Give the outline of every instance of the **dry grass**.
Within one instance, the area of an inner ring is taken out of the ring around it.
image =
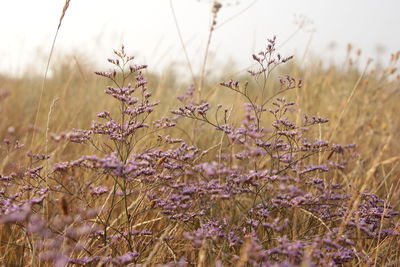
[[[395,210],[400,210],[400,155],[400,122],[399,118],[400,78],[396,71],[400,53],[394,54],[389,64],[376,67],[370,64],[360,69],[353,65],[358,55],[350,53],[344,64],[324,66],[324,59],[318,60],[301,67],[294,62],[278,70],[279,73],[289,73],[294,76],[303,78],[303,88],[290,91],[285,97],[298,103],[291,119],[300,122],[304,114],[313,114],[330,119],[329,124],[323,124],[311,134],[334,143],[342,144],[355,143],[359,154],[344,171],[336,171],[330,179],[332,183],[343,183],[353,192],[351,208],[355,209],[360,200],[358,192],[368,189],[393,205]],[[29,151],[53,155],[46,162],[46,174],[55,163],[98,153],[93,147],[52,141],[50,133],[58,133],[75,128],[88,128],[99,110],[119,111],[111,97],[104,97],[104,88],[109,84],[93,74],[95,67],[76,58],[66,58],[53,63],[54,68],[51,77],[32,75],[28,73],[19,79],[0,74],[0,140],[7,139],[17,140],[25,145],[23,152]],[[149,229],[159,237],[149,249],[143,251],[142,264],[150,266],[171,261],[178,262],[182,255],[197,266],[212,266],[218,260],[229,262],[224,250],[215,251],[205,240],[199,250],[192,250],[190,242],[183,237],[187,229],[178,223],[167,220],[159,210],[147,211],[148,206],[154,205],[146,199],[146,186],[138,183],[136,189],[138,193],[125,208],[146,211],[136,215],[133,228]],[[5,224],[0,226],[0,262],[7,266],[22,266],[39,264],[37,248],[17,225]],[[175,97],[185,91],[189,85],[175,77],[174,70],[168,70],[162,75],[146,73],[154,99],[162,101],[151,115],[150,120],[167,115],[180,104]],[[235,77],[215,77],[215,81],[206,80],[205,73],[207,58],[206,52],[203,70],[199,80],[201,95],[214,106],[221,104],[229,108],[233,124],[239,124],[243,117],[243,99],[219,85],[220,81]],[[205,134],[203,125],[184,121],[167,133],[176,138],[181,138],[203,149],[202,159],[211,159],[222,153],[222,147],[226,140],[216,131]],[[400,244],[399,238],[379,238],[372,241],[359,241],[353,249],[362,250],[377,266],[396,266],[400,264],[400,255],[393,253]],[[331,232],[330,226],[310,211],[300,208],[286,215],[291,222],[289,233],[294,241],[312,228],[319,228],[321,232]],[[32,163],[18,151],[9,151],[4,143],[0,143],[0,174],[16,173],[23,177],[23,171]],[[45,203],[43,216],[67,216],[69,211],[77,206],[82,197],[76,192],[68,195],[54,194],[58,199],[51,199]],[[235,253],[240,256],[236,266],[247,266],[253,244],[249,237]],[[116,206],[115,211],[110,212],[110,228],[120,226],[124,214],[123,207]],[[233,202],[220,202],[221,212],[234,219],[240,212]],[[91,206],[109,209],[112,196],[110,191],[107,197],[90,202]],[[96,250],[95,243],[86,242],[84,247],[99,254],[116,252],[107,247]],[[79,185],[84,186],[85,182],[102,177],[79,173]],[[147,147],[154,143],[155,137],[150,135],[139,142],[139,147]],[[312,248],[306,248],[302,266],[308,266],[311,259]],[[249,88],[255,88],[256,84],[244,73],[240,73],[241,80],[250,80]],[[57,30],[59,30],[70,1],[66,1]],[[270,79],[268,86],[272,89],[267,93],[272,95],[277,82]],[[117,186],[110,179],[101,184],[111,188]],[[363,266],[363,260],[355,259],[350,264]],[[394,228],[400,232],[400,221],[396,217]],[[77,257],[85,256],[84,252],[70,252]],[[168,242],[163,239],[168,236],[174,236],[174,240]],[[209,43],[215,26],[213,22],[210,31]],[[156,165],[160,167],[165,158],[161,158]],[[319,159],[321,161],[330,155],[322,154]],[[235,199],[246,205],[247,199]],[[112,249],[127,250],[121,246]],[[266,116],[265,121],[268,125],[270,119]]]
[[[304,87],[285,96],[300,103],[294,117],[300,118],[303,113],[316,114],[330,119],[330,123],[322,126],[317,134],[336,143],[346,143],[353,142],[358,145],[357,151],[361,155],[346,171],[337,173],[334,182],[342,182],[357,189],[368,189],[392,203],[396,209],[400,209],[399,165],[400,135],[400,122],[398,118],[400,94],[400,78],[392,71],[393,66],[386,68],[369,66],[363,73],[346,61],[342,66],[320,67],[323,62],[315,62],[303,68],[293,64],[281,72],[293,73],[300,77],[304,77]],[[1,102],[0,137],[5,138],[15,138],[26,144],[32,136],[32,132],[36,131],[35,138],[28,150],[43,154],[47,150],[53,155],[48,164],[77,158],[81,155],[95,153],[92,148],[79,146],[72,143],[59,144],[45,139],[49,132],[59,133],[74,128],[87,128],[97,111],[106,109],[113,110],[113,102],[103,96],[104,81],[94,76],[92,66],[81,64],[77,61],[68,58],[61,62],[57,62],[53,77],[48,79],[35,130],[32,129],[36,106],[40,97],[41,79],[37,77],[12,78],[0,75],[0,88],[10,88],[10,95]],[[156,99],[163,100],[153,116],[157,118],[167,114],[178,104],[174,97],[184,90],[187,85],[176,81],[172,70],[167,75],[161,76],[148,74],[151,88]],[[221,103],[228,107],[233,107],[233,121],[241,121],[241,99],[222,88],[216,83],[208,82],[202,92],[207,93],[209,102],[215,105]],[[195,131],[185,131],[184,125],[170,133],[174,137],[193,139],[198,146],[217,154],[221,136],[217,134],[204,136]],[[2,226],[1,250],[3,255],[7,255],[7,262],[17,264],[20,253],[27,253],[26,248],[12,247],[7,239],[19,243],[14,229],[9,236],[10,226]],[[25,168],[27,161],[16,154],[2,151],[0,163],[0,173],[7,173]],[[139,218],[138,225],[145,224],[161,231],[173,231],[174,227],[165,225],[159,217],[160,213],[148,218]],[[176,254],[180,255],[179,249],[170,250],[167,245],[157,244],[159,251],[149,254],[155,262],[161,262]],[[386,245],[383,241],[370,249],[370,254],[376,253],[381,259],[385,257]],[[306,212],[298,215],[300,221],[313,217]],[[204,261],[204,250],[200,250],[198,262]],[[298,223],[299,232],[308,230]],[[142,143],[152,142],[152,138]],[[174,233],[177,237],[183,233]],[[393,242],[389,246],[397,246]],[[58,99],[57,105],[53,100]]]

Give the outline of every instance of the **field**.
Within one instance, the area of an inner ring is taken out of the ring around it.
[[[400,153],[400,122],[399,118],[400,76],[397,71],[400,52],[393,53],[387,65],[357,64],[359,53],[349,45],[345,62],[329,66],[323,58],[304,64],[289,55],[280,55],[275,47],[279,40],[272,37],[253,56],[254,64],[248,72],[215,74],[220,72],[208,66],[207,71],[194,77],[191,85],[172,69],[162,74],[156,74],[126,53],[123,46],[115,50],[115,58],[108,59],[111,70],[104,72],[75,58],[65,58],[52,62],[53,72],[44,79],[42,75],[28,73],[20,78],[0,74],[0,262],[5,266],[318,266],[400,266]]]

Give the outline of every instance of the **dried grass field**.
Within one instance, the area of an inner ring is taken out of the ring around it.
[[[323,57],[304,64],[290,55],[280,55],[277,46],[279,37],[267,39],[257,54],[251,55],[255,63],[246,71],[221,73],[209,65],[200,74],[183,78],[173,69],[157,74],[127,53],[123,46],[114,51],[114,58],[108,59],[111,70],[103,71],[76,58],[67,57],[51,61],[52,75],[28,73],[17,78],[4,74],[0,75],[0,266],[400,266],[400,118],[400,76],[396,68],[399,64],[400,52],[394,53],[386,65],[358,64],[360,53],[349,45],[346,59],[338,64],[326,64]],[[68,15],[67,0],[57,29],[62,28],[63,17]],[[212,13],[216,16],[220,7],[216,1]]]

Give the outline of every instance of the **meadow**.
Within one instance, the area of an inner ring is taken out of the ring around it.
[[[360,52],[349,46],[346,59],[341,64],[328,64],[323,57],[305,64],[290,55],[280,55],[276,47],[280,39],[271,36],[253,57],[254,65],[239,73],[221,73],[209,66],[206,71],[190,79],[181,79],[173,68],[158,75],[127,54],[123,45],[114,51],[114,58],[108,59],[110,70],[103,71],[79,59],[66,57],[53,62],[52,74],[43,79],[42,74],[27,73],[19,78],[0,74],[0,260],[2,266],[400,266],[400,195],[399,180],[400,122],[399,118],[400,76],[397,71],[400,52],[394,53],[385,65],[377,65],[370,61],[365,65],[358,64]]]

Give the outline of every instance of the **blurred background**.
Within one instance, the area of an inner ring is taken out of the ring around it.
[[[221,0],[222,8],[218,14],[216,30],[214,31],[210,48],[210,61],[216,64],[229,64],[239,69],[247,67],[251,61],[251,53],[256,52],[264,46],[267,38],[277,35],[278,44],[283,55],[295,54],[300,62],[315,57],[324,58],[326,62],[341,62],[345,57],[347,44],[351,43],[355,49],[362,49],[361,63],[370,57],[377,63],[385,64],[389,59],[390,54],[400,49],[399,14],[400,0],[339,0],[331,1],[309,0],[282,0],[278,1],[260,0]],[[212,1],[198,0],[116,0],[112,1],[100,0],[91,0],[77,1],[72,0],[61,27],[56,44],[53,59],[68,55],[97,64],[105,64],[104,58],[111,56],[112,50],[118,48],[123,42],[130,53],[136,55],[140,63],[147,63],[152,71],[161,71],[172,64],[186,62],[178,32],[179,29],[191,63],[199,71],[207,41],[210,22]],[[0,17],[0,33],[2,37],[0,44],[0,73],[19,76],[27,72],[44,73],[45,65],[65,0],[19,0],[9,1],[1,0]]]

